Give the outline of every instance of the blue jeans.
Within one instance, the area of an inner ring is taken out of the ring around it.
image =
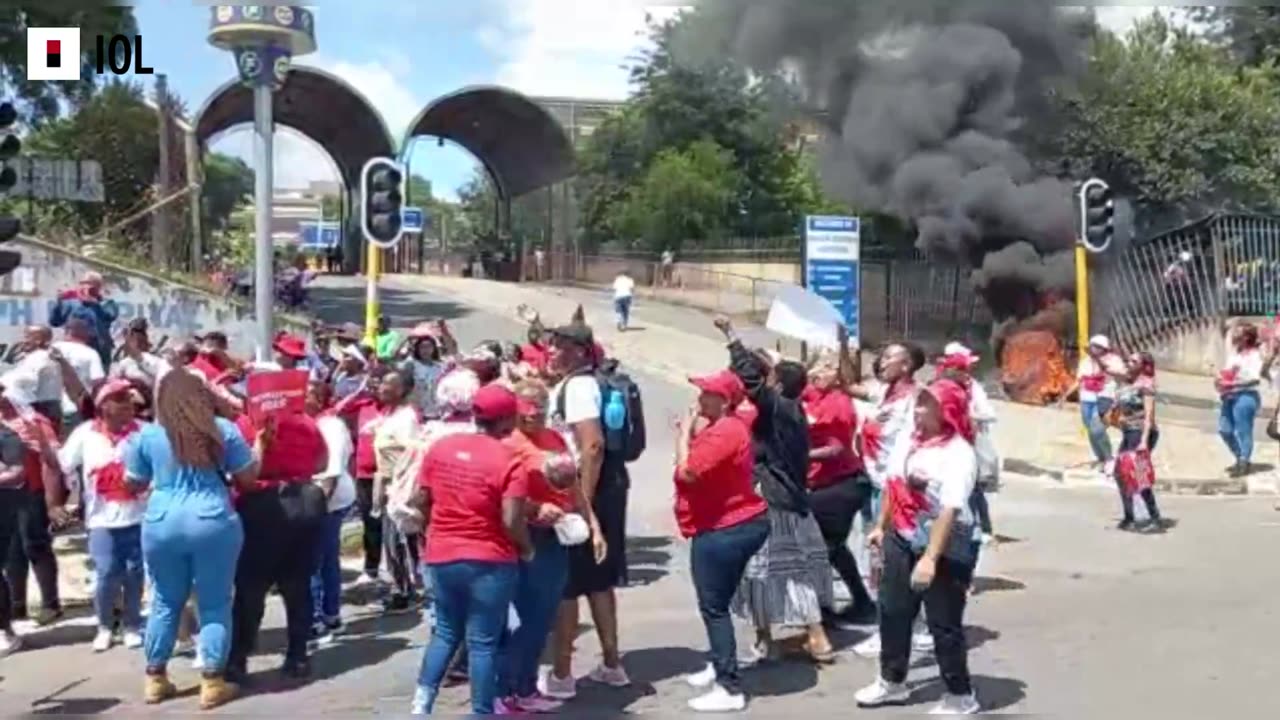
[[[1107,433],[1107,428],[1103,419],[1114,403],[1111,398],[1099,398],[1095,401],[1085,401],[1080,404],[1083,424],[1087,432],[1089,443],[1096,460],[1101,463],[1112,459],[1112,452],[1110,440]]]
[[[343,523],[350,511],[350,506],[339,510],[327,513],[323,520],[317,552],[316,568],[311,580],[311,590],[314,609],[313,618],[314,624],[331,626],[339,622],[342,586],[341,581],[340,551],[341,533]]]
[[[211,517],[204,516],[204,506],[197,503],[180,505],[175,503],[155,515],[149,510],[142,529],[142,549],[154,587],[154,597],[146,631],[144,650],[148,669],[162,671],[171,657],[184,607],[194,588],[200,625],[198,641],[206,672],[219,673],[225,669],[229,648],[233,587],[238,557],[245,537],[239,515],[224,513]]]
[[[1223,396],[1218,423],[1218,431],[1223,440],[1238,462],[1247,463],[1251,461],[1253,446],[1254,423],[1260,404],[1260,395],[1255,389]]]
[[[560,544],[553,530],[531,527],[530,532],[536,551],[533,560],[527,563],[521,562],[513,602],[519,623],[500,650],[498,662],[499,672],[498,692],[501,697],[527,697],[535,694],[539,660],[553,625],[568,578],[569,565],[567,548]]]
[[[140,630],[142,626],[140,609],[145,579],[142,545],[142,528],[140,524],[121,528],[96,528],[88,530],[88,550],[95,567],[96,576],[94,602],[100,628],[111,628],[114,623],[114,611],[118,600],[122,600],[122,626],[128,630]]]
[[[633,297],[630,297],[614,298],[614,306],[618,328],[626,328],[629,324],[629,319]]]
[[[476,714],[493,714],[497,688],[496,660],[499,645],[507,625],[508,610],[517,582],[519,571],[516,563],[460,561],[431,565],[436,613],[435,630],[423,656],[418,682],[419,691],[425,694],[425,710],[429,714],[453,656],[465,638],[468,651],[472,712]]]
[[[770,523],[766,513],[756,518],[731,527],[700,533],[693,538],[691,545],[691,571],[699,611],[707,632],[711,662],[715,669],[718,684],[731,693],[741,693],[735,632],[730,614],[730,604],[739,586],[748,562],[766,542],[770,531]]]

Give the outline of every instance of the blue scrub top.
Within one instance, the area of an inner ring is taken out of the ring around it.
[[[233,422],[217,417],[216,424],[222,438],[222,452],[217,468],[198,468],[181,464],[177,461],[165,430],[157,424],[148,424],[128,442],[123,453],[123,460],[130,482],[150,486],[152,491],[147,503],[146,522],[160,521],[172,510],[180,508],[193,511],[198,518],[213,519],[234,515],[228,484],[230,476],[250,466],[255,460],[252,449]]]

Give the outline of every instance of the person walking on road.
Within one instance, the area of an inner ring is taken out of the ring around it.
[[[613,282],[614,305],[617,327],[620,332],[628,329],[634,294],[635,281],[624,268],[615,278]]]
[[[211,709],[232,700],[239,690],[225,679],[231,632],[233,583],[244,534],[241,520],[232,504],[227,479],[237,488],[252,489],[258,478],[258,461],[234,423],[215,416],[215,398],[203,380],[188,372],[170,372],[160,381],[156,403],[157,423],[143,428],[124,449],[125,480],[141,488],[150,488],[142,529],[143,556],[154,586],[154,595],[145,635],[146,680],[143,699],[150,705],[175,697],[177,689],[167,675],[167,666],[173,652],[184,607],[194,589],[200,623],[198,647],[204,664],[199,697],[201,709]]]
[[[1117,394],[1116,404],[1122,437],[1118,455],[1124,462],[1118,462],[1116,482],[1120,494],[1123,514],[1119,529],[1124,530],[1140,529],[1146,532],[1161,532],[1165,527],[1153,493],[1154,473],[1151,455],[1159,438],[1159,431],[1156,421],[1156,387],[1154,358],[1147,352],[1134,354],[1129,361],[1129,372],[1125,382]],[[1147,522],[1140,527],[1135,520],[1133,498],[1135,494],[1140,495],[1145,505],[1148,516]]]
[[[964,617],[968,588],[973,578],[973,517],[968,505],[977,474],[968,396],[960,384],[939,379],[918,393],[915,409],[915,429],[909,451],[888,482],[878,519],[868,541],[884,551],[884,569],[879,591],[881,653],[877,680],[854,695],[858,706],[875,707],[908,702],[912,691],[905,683],[910,665],[913,624],[923,605],[946,693],[931,714],[976,714],[979,710],[968,670]]]
[[[687,678],[689,685],[707,692],[689,701],[688,707],[695,712],[741,712],[747,705],[739,674],[736,639],[729,608],[751,558],[756,555],[769,536],[768,506],[753,488],[753,451],[749,428],[734,411],[745,398],[745,387],[739,377],[728,369],[711,375],[690,380],[701,391],[697,403],[683,420],[677,438],[675,478],[675,514],[682,537],[691,538],[690,564],[698,608],[708,635],[710,661],[705,669]]]
[[[1090,338],[1088,347],[1081,355],[1076,374],[1076,382],[1062,397],[1058,404],[1063,404],[1068,396],[1078,393],[1082,423],[1086,431],[1095,462],[1095,468],[1110,475],[1113,457],[1111,441],[1108,435],[1106,418],[1114,403],[1118,379],[1127,373],[1123,360],[1112,349],[1109,338],[1103,335],[1096,335]]]
[[[1239,323],[1231,326],[1227,336],[1229,352],[1223,369],[1214,383],[1222,401],[1217,431],[1234,457],[1234,464],[1228,468],[1229,477],[1240,478],[1252,472],[1252,456],[1254,444],[1254,423],[1261,401],[1259,390],[1265,361],[1257,326],[1250,323]]]

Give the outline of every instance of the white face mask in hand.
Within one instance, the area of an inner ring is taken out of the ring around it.
[[[588,541],[591,533],[589,525],[581,515],[574,513],[565,513],[554,527],[559,542],[564,546],[569,547],[580,545]]]

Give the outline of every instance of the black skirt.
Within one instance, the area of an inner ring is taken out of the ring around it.
[[[592,543],[588,542],[569,548],[570,573],[564,594],[564,599],[573,599],[610,590],[627,584],[626,538],[627,502],[629,487],[629,477],[624,463],[605,462],[592,504],[608,547],[605,560],[597,565],[593,556]]]

